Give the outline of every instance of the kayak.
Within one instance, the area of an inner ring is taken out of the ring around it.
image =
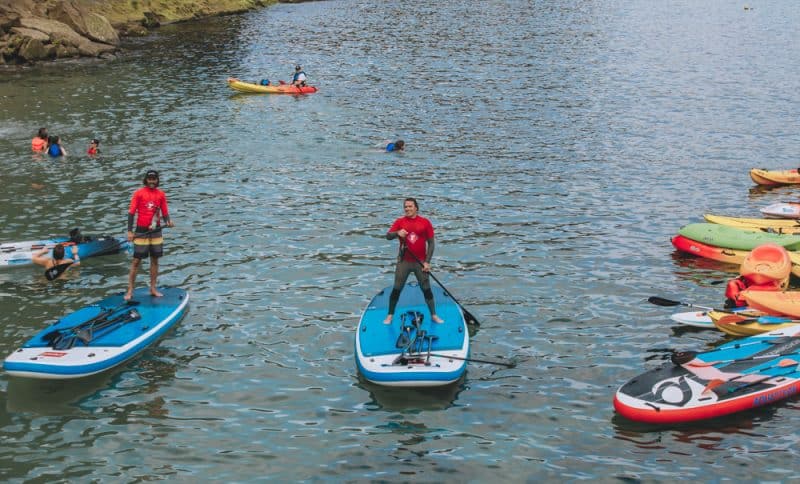
[[[751,291],[745,290],[742,294],[744,298],[750,306],[770,314],[790,316],[794,318],[800,318],[800,291],[782,291],[778,292],[758,291]]]
[[[760,231],[746,230],[710,223],[694,223],[683,226],[679,229],[678,233],[686,238],[712,246],[724,248],[749,251],[758,246],[767,243],[774,243],[784,247],[788,250],[795,250],[800,249],[800,235],[773,234]]]
[[[121,364],[137,355],[167,332],[185,313],[189,298],[188,293],[181,288],[159,288],[163,294],[162,298],[149,295],[149,288],[136,289],[130,302],[124,301],[122,293],[106,298],[63,317],[37,334],[5,359],[3,366],[8,375],[41,379],[71,379],[84,377],[105,371]]]
[[[622,416],[635,421],[659,424],[672,424],[709,419],[731,414],[774,403],[800,392],[800,324],[734,341],[707,352],[682,352],[673,354],[670,362],[663,366],[646,372],[630,380],[618,389],[613,400],[614,409]]]
[[[784,317],[772,316],[756,312],[758,314],[749,315],[722,313],[717,318],[711,317],[714,326],[721,331],[729,335],[737,337],[742,337],[755,335],[775,330],[784,329],[800,322],[789,317]]]
[[[671,239],[673,246],[680,251],[686,253],[720,262],[739,265],[743,263],[750,251],[722,248],[700,243],[694,240],[678,235]],[[800,252],[789,252],[789,257],[791,261],[791,273],[800,278]]]
[[[50,239],[0,244],[0,268],[27,265],[32,264],[32,254],[46,247],[52,248],[59,243],[71,246],[76,244],[68,237],[55,237]],[[83,236],[77,245],[79,258],[84,259],[89,257],[113,254],[127,250],[130,244],[125,237],[116,237],[108,235]],[[72,255],[71,247],[65,247],[65,253],[68,258]]]
[[[769,170],[752,168],[750,172],[751,179],[757,184],[769,186],[791,184],[800,184],[800,173],[798,169],[780,170]]]
[[[389,297],[392,287],[387,287],[375,296],[367,306],[362,315],[356,331],[355,348],[356,364],[361,375],[368,381],[379,385],[398,387],[428,387],[448,385],[457,381],[466,373],[466,360],[469,355],[469,335],[463,313],[457,303],[436,286],[432,287],[437,313],[445,322],[433,323],[418,283],[408,283],[403,289],[391,324],[382,323],[388,312]]]
[[[736,264],[741,264],[749,251],[721,248],[701,243],[681,235],[677,235],[671,239],[673,246],[679,251],[705,258],[725,263]]]
[[[782,218],[787,219],[795,219],[800,218],[800,203],[793,203],[779,202],[760,209],[761,213],[768,217]]]
[[[709,214],[705,214],[704,218],[707,222],[742,229],[757,230],[782,234],[800,234],[800,224],[797,220],[791,219],[757,218],[746,218],[722,216]]]
[[[306,94],[318,92],[318,88],[311,86],[305,86],[301,87],[297,86],[293,86],[288,84],[270,85],[265,86],[257,84],[241,81],[235,78],[228,78],[227,82],[229,87],[239,92],[252,93],[294,94]]]

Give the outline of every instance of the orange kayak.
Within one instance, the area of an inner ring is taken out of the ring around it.
[[[235,78],[228,78],[227,81],[229,87],[239,92],[252,93],[292,94],[307,94],[317,92],[317,88],[313,86],[293,86],[289,84],[265,85],[267,86],[241,81]]]
[[[762,185],[769,185],[800,184],[800,173],[798,169],[782,170],[776,170],[774,171],[754,168],[750,170],[750,178],[756,183]]]
[[[763,311],[770,314],[784,315],[796,318],[800,318],[800,291],[783,291],[779,292],[769,291],[749,291],[745,290],[742,294],[747,302],[749,307]]]

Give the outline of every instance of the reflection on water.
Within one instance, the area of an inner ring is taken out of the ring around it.
[[[428,410],[443,410],[449,408],[455,403],[459,392],[466,390],[464,378],[445,387],[423,388],[397,388],[380,386],[369,382],[359,376],[360,387],[370,393],[373,401],[365,407],[371,410],[394,411],[405,413],[418,413]]]

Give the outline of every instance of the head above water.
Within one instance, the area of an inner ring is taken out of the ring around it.
[[[101,144],[99,143],[101,142],[97,139],[92,139],[90,142],[90,144],[97,145]]]
[[[57,260],[63,259],[65,256],[65,249],[63,244],[59,243],[54,247],[53,252],[53,258]]]
[[[145,175],[143,179],[143,185],[147,186],[151,186],[148,182],[148,180],[155,180],[155,183],[154,188],[159,186],[160,181],[159,174],[156,170],[148,170]]]
[[[398,140],[394,142],[396,150],[403,150],[404,148],[405,142],[402,140]]]
[[[37,136],[40,138],[45,139],[49,138],[48,137],[48,132],[47,128],[43,127],[39,128]]]
[[[298,64],[299,65],[295,65],[295,71],[301,71],[302,69],[302,67]]]

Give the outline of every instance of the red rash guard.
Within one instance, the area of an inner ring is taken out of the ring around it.
[[[129,215],[139,214],[136,221],[136,226],[141,227],[149,227],[156,213],[157,209],[160,209],[161,217],[167,221],[169,218],[166,195],[160,190],[147,187],[142,187],[135,192],[132,197],[129,209]]]
[[[416,256],[421,263],[426,261],[427,240],[434,238],[434,230],[430,221],[422,216],[417,215],[414,219],[404,216],[397,219],[392,225],[388,232],[396,232],[404,228],[408,233],[405,239],[400,239],[402,245],[404,240],[408,250]],[[410,262],[417,262],[411,254],[405,253],[404,252],[403,259]]]

